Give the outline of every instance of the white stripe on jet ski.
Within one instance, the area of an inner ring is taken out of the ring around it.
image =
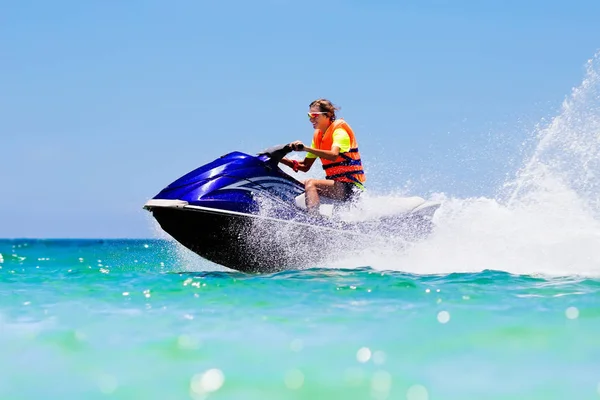
[[[225,214],[234,216],[247,217],[275,222],[280,222],[312,228],[316,228],[338,233],[346,234],[373,239],[384,239],[381,237],[339,229],[332,228],[295,221],[283,220],[276,218],[244,213],[226,210],[221,210],[207,207],[191,205],[187,205],[182,208],[207,212],[217,214]]]
[[[245,178],[239,181],[218,190],[237,189],[249,191],[259,191],[263,188],[279,188],[290,189],[300,194],[302,190],[288,180],[282,178],[276,177],[265,176],[261,177]],[[246,185],[250,184],[253,183],[261,186],[246,187]],[[268,181],[264,183],[260,183],[264,181]]]

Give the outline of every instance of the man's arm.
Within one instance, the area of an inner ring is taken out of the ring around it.
[[[304,147],[304,150],[317,156],[331,161],[335,161],[338,157],[340,152],[340,148],[337,146],[332,146],[332,150],[328,150],[314,149],[310,147]]]
[[[303,161],[299,162],[297,162],[297,170],[304,172],[306,172],[310,170],[316,159],[317,158],[312,158],[306,157]],[[293,169],[294,167],[294,161],[296,160],[291,160],[286,158],[282,158],[280,162],[285,165]]]
[[[305,146],[304,150],[317,156],[331,161],[335,161],[339,157],[340,152],[344,153],[350,150],[350,139],[348,133],[342,128],[337,128],[333,133],[333,142],[330,150],[323,150],[314,148],[314,140],[310,147],[306,148]]]

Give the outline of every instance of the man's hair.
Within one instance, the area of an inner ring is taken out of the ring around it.
[[[336,119],[336,116],[335,111],[341,109],[333,105],[329,100],[321,98],[323,99],[314,100],[309,106],[310,107],[316,106],[318,107],[320,112],[325,112],[328,114],[326,114],[332,121]]]

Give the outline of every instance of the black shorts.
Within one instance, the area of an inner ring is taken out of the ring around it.
[[[352,201],[358,198],[358,197],[362,192],[362,191],[356,184],[349,182],[338,182],[343,185],[344,191],[343,201]]]

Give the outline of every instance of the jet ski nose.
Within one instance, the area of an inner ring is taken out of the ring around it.
[[[144,209],[149,210],[153,208],[183,208],[189,204],[187,201],[180,200],[164,199],[152,199],[147,201],[143,207]]]

